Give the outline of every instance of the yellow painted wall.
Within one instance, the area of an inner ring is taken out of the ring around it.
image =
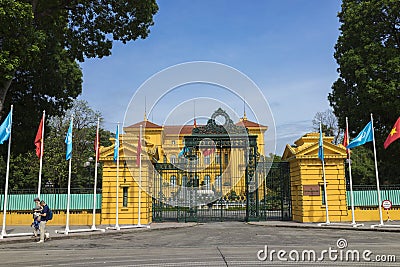
[[[30,226],[33,221],[32,212],[8,212],[6,216],[6,226],[23,225]],[[70,221],[69,225],[92,225],[93,215],[92,213],[82,212],[76,213],[78,212],[72,212],[69,217]],[[66,212],[60,212],[54,211],[53,219],[50,222],[49,220],[47,225],[51,225],[58,226],[66,225]],[[101,215],[96,213],[96,219],[95,221],[96,225],[100,225],[100,219]],[[0,213],[1,218],[3,218],[3,212]],[[1,219],[0,225],[2,225],[2,221]]]
[[[293,220],[300,222],[326,222],[326,207],[323,203],[323,178],[322,163],[318,156],[318,151],[319,133],[310,133],[305,135],[295,142],[295,147],[287,146],[284,153],[283,159],[289,161],[290,167],[291,184],[292,210]],[[346,199],[346,189],[344,167],[344,160],[346,157],[346,150],[341,146],[332,145],[332,137],[324,137],[324,145],[325,172],[328,200],[328,207],[329,221],[336,222],[346,221],[348,217],[348,213]],[[320,193],[319,195],[309,196],[304,194],[305,186],[318,186]]]
[[[123,225],[138,224],[139,196],[139,167],[136,166],[136,159],[124,157],[124,153],[121,153],[120,160],[118,184],[118,209],[119,225]],[[112,160],[103,158],[104,165],[103,166],[102,202],[101,224],[116,224],[116,205],[117,187],[116,174],[117,168],[116,163]],[[141,219],[140,224],[147,224],[151,222],[151,198],[147,193],[149,189],[148,176],[148,166],[146,161],[143,161],[142,172],[142,184],[140,203]],[[127,191],[127,204],[125,207],[123,202],[124,196],[124,187]]]

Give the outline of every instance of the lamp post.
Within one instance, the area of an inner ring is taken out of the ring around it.
[[[94,161],[93,157],[89,157],[88,160],[89,161],[86,161],[83,165],[86,169],[87,167],[90,177],[94,176],[93,175],[93,168],[91,168],[92,162]]]

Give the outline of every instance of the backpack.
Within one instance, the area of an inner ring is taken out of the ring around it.
[[[47,216],[47,221],[52,220],[53,216],[53,213],[51,209],[50,208]]]

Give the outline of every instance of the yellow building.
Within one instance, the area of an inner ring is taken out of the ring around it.
[[[145,116],[144,120],[124,128],[124,133],[119,136],[120,144],[119,175],[117,187],[117,166],[113,159],[114,151],[114,145],[101,148],[100,161],[104,162],[103,169],[103,186],[101,224],[115,224],[117,188],[118,188],[118,204],[119,224],[138,224],[139,198],[139,167],[137,161],[138,141],[140,132],[142,128],[142,146],[141,191],[140,205],[141,215],[141,224],[152,222],[152,197],[162,195],[162,200],[168,203],[173,197],[179,195],[181,187],[195,186],[206,195],[217,193],[219,197],[229,194],[233,191],[237,196],[245,195],[244,176],[246,165],[245,160],[244,149],[228,149],[208,138],[201,140],[197,154],[196,161],[191,161],[182,156],[185,146],[185,137],[191,136],[193,132],[199,131],[208,125],[199,125],[195,127],[191,125],[158,125],[150,121]],[[233,126],[229,123],[230,119],[224,110],[220,109],[215,112],[216,116],[224,116],[226,127],[230,128],[247,129],[247,135],[257,139],[257,155],[264,155],[264,134],[268,127],[249,121],[245,115]],[[174,167],[167,170],[162,170],[163,174],[160,182],[156,179],[157,171],[153,168],[155,162],[169,163]],[[196,168],[186,171],[179,167],[184,165]]]
[[[326,222],[326,208],[325,204],[322,162],[318,157],[319,141],[319,133],[308,133],[296,141],[294,146],[287,145],[284,152],[282,159],[289,161],[290,166],[292,204],[292,215],[294,221],[305,222]],[[332,144],[333,137],[324,137],[323,142],[325,165],[325,172],[328,201],[328,212],[330,221],[335,222],[339,222],[348,220],[348,212],[346,200],[346,182],[344,170],[344,161],[347,155],[344,147]]]

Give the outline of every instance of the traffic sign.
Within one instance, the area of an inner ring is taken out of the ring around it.
[[[389,200],[383,200],[382,203],[382,207],[385,209],[390,209],[392,206],[392,202]]]

